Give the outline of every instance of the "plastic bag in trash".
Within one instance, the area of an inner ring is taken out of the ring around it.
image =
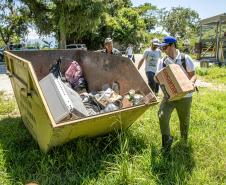
[[[82,76],[82,71],[81,66],[77,63],[79,62],[74,61],[72,62],[71,63],[68,69],[67,70],[66,69],[65,76],[67,80],[72,86],[73,88],[77,83],[78,85],[78,81]]]
[[[119,110],[119,107],[113,103],[108,103],[104,109],[104,112],[109,112]]]
[[[101,108],[97,102],[95,101],[94,94],[92,93],[83,93],[80,95],[85,106],[89,116],[95,115],[100,113]]]
[[[85,92],[87,88],[87,84],[86,80],[82,77],[80,78],[79,78],[77,82],[72,85],[72,88],[76,91],[80,93],[81,92]]]
[[[133,104],[135,105],[139,105],[144,103],[144,96],[140,94],[136,94],[134,95]]]

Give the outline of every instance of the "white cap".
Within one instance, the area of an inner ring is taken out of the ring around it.
[[[106,43],[104,44],[112,42],[114,41],[110,38],[106,38],[104,43]]]
[[[152,40],[152,44],[155,45],[159,46],[158,45],[160,44],[159,39],[155,38]]]

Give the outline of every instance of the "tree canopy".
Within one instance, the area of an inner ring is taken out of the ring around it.
[[[156,6],[154,6],[150,3],[146,3],[142,5],[137,8],[140,16],[143,18],[146,26],[146,30],[149,31],[150,31],[155,28],[155,27],[157,23],[157,18],[158,10]]]
[[[177,8],[172,8],[170,11],[162,12],[163,15],[162,20],[162,25],[163,27],[170,35],[183,38],[189,38],[192,34],[198,30],[198,24],[200,19],[198,14],[196,11],[189,9],[191,8],[175,7]]]
[[[105,37],[111,37],[118,43],[123,47],[127,46],[129,42],[135,46],[139,46],[141,42],[145,42],[148,38],[150,29],[154,29],[156,22],[155,17],[153,13],[157,8],[150,4],[146,4],[138,7],[132,7],[131,1],[115,0],[108,0],[106,6],[105,12],[101,15],[101,22],[98,27],[100,28],[95,32],[89,34],[88,36],[89,38],[86,37],[86,41],[91,44],[91,48],[95,48],[100,46],[103,41]]]
[[[1,0],[0,5],[0,38],[4,43],[6,45],[10,42],[17,40],[18,40],[26,35],[28,31],[29,19],[28,15],[29,11],[28,11],[27,7],[22,4],[17,4],[15,1],[11,0]]]
[[[43,0],[20,0],[23,2],[29,7],[34,22],[38,29],[39,33],[44,34],[54,33],[59,41],[62,48],[64,48],[66,43],[84,42],[92,48],[97,48],[103,42],[104,38],[110,36],[116,41],[123,44],[143,42],[147,37],[149,29],[153,29],[156,23],[155,16],[153,16],[152,11],[157,8],[150,4],[146,4],[137,8],[133,7],[130,0],[86,0],[80,1],[64,0],[66,1],[52,0],[47,1]]]
[[[100,17],[104,9],[104,5],[103,0],[94,0],[96,1],[88,0],[83,0],[77,1],[67,0],[63,1],[55,0],[51,0],[47,1],[43,0],[22,0],[30,9],[32,18],[34,19],[34,22],[38,29],[39,33],[47,34],[54,33],[60,42],[61,48],[65,48],[66,42],[67,37],[71,35],[72,33],[76,33],[76,37],[79,39],[82,37],[84,37],[86,32],[93,31],[97,28],[97,26],[100,21]]]
[[[27,29],[29,24],[35,25],[40,35],[54,34],[59,43],[60,48],[65,48],[66,44],[79,43],[86,43],[89,49],[96,49],[100,47],[106,37],[112,37],[116,42],[125,47],[130,43],[138,47],[142,44],[149,43],[151,32],[153,30],[160,24],[165,31],[171,35],[183,38],[189,38],[197,32],[199,19],[198,13],[188,8],[179,7],[173,8],[167,12],[165,9],[160,9],[149,2],[137,7],[132,6],[131,0],[46,0],[2,0],[0,4],[0,17],[2,21],[0,23],[0,37],[6,44],[15,37],[20,38],[27,34]]]

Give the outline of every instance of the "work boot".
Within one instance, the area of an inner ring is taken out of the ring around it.
[[[171,136],[166,135],[162,135],[162,150],[164,154],[165,152],[165,154],[170,152],[171,146],[173,142],[173,137]]]

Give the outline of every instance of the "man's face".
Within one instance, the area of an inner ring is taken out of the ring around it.
[[[168,45],[162,47],[162,51],[166,53],[168,55],[171,49],[171,45],[168,44]]]
[[[111,42],[107,42],[109,43],[105,43],[105,47],[108,53],[112,52],[113,47],[113,43]]]
[[[158,48],[158,45],[152,44],[152,49],[155,50]]]

